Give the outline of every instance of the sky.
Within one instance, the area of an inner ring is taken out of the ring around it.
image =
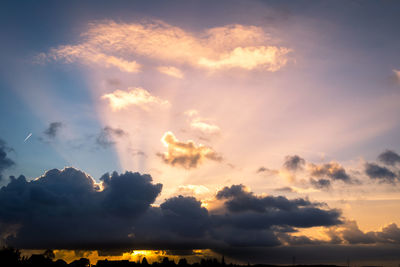
[[[84,255],[94,261],[102,256],[135,260],[139,257],[188,257],[193,261],[206,257],[225,255],[231,262],[290,264],[294,255],[299,264],[316,263],[347,264],[347,257],[354,264],[377,264],[396,267],[400,259],[400,68],[399,2],[394,1],[73,1],[2,1],[0,11],[0,186],[0,244],[18,247],[27,252],[51,248],[56,250],[56,257],[71,260]]]

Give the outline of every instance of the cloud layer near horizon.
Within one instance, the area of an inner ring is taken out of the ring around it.
[[[73,168],[66,168],[62,170],[53,169],[33,181],[27,181],[25,177],[11,177],[10,183],[0,189],[0,215],[2,227],[1,237],[4,243],[21,248],[32,249],[56,248],[61,249],[127,250],[132,249],[182,249],[244,247],[266,247],[282,245],[279,234],[297,228],[307,228],[315,226],[332,226],[341,224],[340,211],[328,208],[320,203],[315,203],[302,198],[290,200],[282,196],[259,197],[248,191],[241,185],[226,187],[217,193],[216,200],[223,202],[223,209],[216,213],[203,207],[200,201],[190,196],[178,196],[167,199],[159,206],[152,205],[162,189],[162,184],[153,184],[151,176],[131,172],[106,174],[101,177],[99,183],[83,172]]]

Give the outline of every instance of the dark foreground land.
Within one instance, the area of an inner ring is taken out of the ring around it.
[[[137,267],[224,267],[240,267],[249,266],[251,265],[246,265],[226,264],[223,258],[220,262],[216,259],[203,259],[198,263],[189,264],[185,258],[180,259],[178,263],[170,260],[166,257],[160,262],[155,262],[150,265],[144,257],[140,263],[136,262],[132,262],[125,260],[117,261],[99,260],[96,265],[91,265],[89,259],[83,258],[74,261],[68,264],[62,259],[54,260],[54,253],[50,250],[48,250],[42,254],[35,254],[29,257],[21,257],[21,254],[19,250],[11,248],[4,248],[0,250],[0,266],[5,267],[21,266],[44,267],[89,267],[93,266],[104,267],[108,266],[113,267],[136,266]],[[343,267],[345,266],[329,265],[289,265],[292,267]],[[289,266],[283,266],[260,264],[250,266],[253,267],[289,267]],[[370,267],[376,267],[374,266],[367,266]]]

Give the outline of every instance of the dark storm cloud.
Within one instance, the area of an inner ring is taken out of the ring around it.
[[[365,166],[365,172],[371,179],[375,179],[380,181],[383,182],[390,183],[394,183],[397,178],[398,180],[398,178],[395,173],[390,170],[386,167],[380,166],[374,163],[366,163]]]
[[[13,150],[7,146],[5,142],[1,139],[0,140],[0,182],[2,179],[2,173],[5,169],[9,168],[14,165],[15,165],[15,162],[8,157],[8,153]]]
[[[112,247],[124,245],[132,242],[129,235],[132,231],[132,221],[147,210],[161,191],[162,184],[152,184],[151,176],[128,172],[119,175],[115,172],[111,176],[105,175],[102,178],[104,190],[100,191],[98,186],[93,179],[84,173],[73,168],[67,168],[61,171],[56,169],[48,171],[42,177],[28,182],[22,175],[18,178],[11,177],[11,182],[0,190],[0,216],[2,223],[9,225],[19,225],[18,235],[8,237],[7,244],[22,248],[42,248],[91,249]]]
[[[52,139],[54,139],[57,135],[62,127],[63,127],[63,123],[61,122],[51,122],[46,130],[45,129],[44,134],[47,138]]]
[[[323,243],[322,241],[318,240],[314,240],[308,237],[304,236],[295,236],[285,233],[279,233],[278,236],[282,243],[290,245],[298,246],[309,245],[319,245]]]
[[[285,157],[285,160],[283,164],[284,168],[289,169],[287,170],[295,171],[299,169],[302,169],[305,163],[305,160],[299,156],[297,155],[289,155]]]
[[[397,163],[400,163],[400,155],[395,152],[391,150],[386,150],[386,151],[381,153],[378,157],[378,160],[387,165],[393,166]]]
[[[270,196],[262,197],[256,196],[251,192],[245,191],[244,185],[232,185],[234,186],[224,188],[217,193],[216,197],[221,200],[225,198],[224,204],[228,212],[222,217],[218,217],[220,225],[229,224],[239,228],[248,229],[267,229],[270,227],[283,225],[287,226],[300,227],[327,226],[340,224],[340,212],[334,209],[328,210],[319,208],[323,204],[316,202],[311,202],[307,199],[298,198],[290,200],[282,196]]]
[[[351,178],[347,173],[343,166],[342,166],[338,163],[334,162],[330,162],[330,163],[321,164],[319,165],[310,163],[309,166],[310,175],[314,177],[327,179],[328,178],[334,180],[340,180],[347,183],[352,183]]]
[[[104,148],[107,148],[115,144],[115,138],[124,137],[122,136],[126,135],[126,132],[119,128],[114,128],[107,126],[102,129],[96,138],[96,144]]]
[[[212,232],[212,237],[217,240],[221,240],[230,247],[268,247],[277,246],[281,244],[276,235],[272,230],[268,229],[249,229],[237,227],[234,225],[224,224],[219,227],[215,227]]]
[[[272,196],[260,197],[256,196],[251,192],[246,191],[244,185],[233,185],[230,187],[225,187],[220,191],[216,195],[217,199],[226,199],[228,200],[224,203],[230,212],[254,211],[259,212],[265,212],[268,210],[292,210],[296,209],[300,207],[310,206],[314,206],[316,203],[312,203],[308,200],[300,198],[291,200],[289,200],[285,197],[281,196],[276,197]]]
[[[154,184],[150,175],[128,172],[121,174],[115,173],[103,175],[98,183],[85,173],[73,168],[68,168],[61,170],[53,169],[36,179],[28,182],[24,176],[11,177],[11,182],[0,189],[0,224],[17,227],[16,235],[0,233],[6,244],[27,249],[97,249],[105,253],[133,249],[151,249],[188,250],[204,248],[216,249],[224,247],[275,246],[280,244],[278,233],[288,233],[296,231],[294,227],[326,226],[340,223],[340,213],[336,210],[322,209],[321,203],[313,203],[306,199],[298,199],[290,200],[284,197],[259,197],[245,190],[243,185],[235,185],[225,188],[216,194],[219,200],[224,201],[226,208],[223,214],[211,214],[196,198],[179,196],[167,199],[157,207],[151,205],[162,190],[162,184]]]
[[[114,215],[121,217],[131,218],[143,213],[154,201],[161,191],[162,187],[162,184],[157,184],[155,185],[151,183],[152,177],[146,174],[142,175],[135,173],[127,172],[124,174],[119,174],[115,172],[111,175],[107,174],[103,175],[100,179],[104,188],[101,194],[104,194],[103,206],[107,211]]]
[[[160,205],[163,215],[166,227],[168,227],[171,231],[176,233],[182,236],[191,237],[199,237],[204,235],[206,231],[209,226],[208,209],[201,207],[201,202],[196,200],[194,197],[187,197],[179,196],[168,199]]]

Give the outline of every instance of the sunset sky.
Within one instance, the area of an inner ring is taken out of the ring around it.
[[[299,264],[315,263],[354,264],[376,264],[397,267],[400,258],[400,2],[392,1],[187,1],[3,1],[0,8],[0,198],[0,245],[11,245],[29,252],[48,248],[56,249],[56,256],[70,261],[83,255],[94,260],[103,256],[135,260],[140,256],[156,259],[161,256],[202,258],[225,256],[230,262],[291,264],[293,255]]]

